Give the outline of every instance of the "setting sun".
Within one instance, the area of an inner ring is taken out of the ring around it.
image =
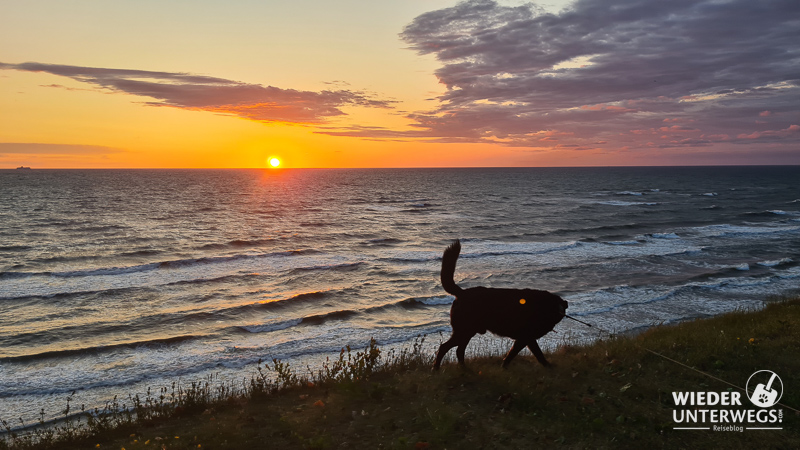
[[[280,166],[281,162],[280,159],[276,158],[277,157],[273,157],[268,160],[270,167],[276,168]]]

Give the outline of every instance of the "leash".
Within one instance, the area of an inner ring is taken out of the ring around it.
[[[593,327],[591,324],[584,322],[571,316],[565,314],[564,317],[568,318],[583,324],[589,327]],[[606,330],[602,330],[600,331],[604,331]],[[609,334],[611,334],[610,332]]]
[[[742,391],[749,397],[749,394],[746,389],[727,381],[695,368],[687,365],[648,348],[646,347],[640,347],[650,353],[683,367],[725,384]],[[592,325],[565,314],[566,317],[590,327],[613,336],[614,334],[603,329]],[[780,405],[800,415],[800,410],[794,408],[779,402],[775,405]]]

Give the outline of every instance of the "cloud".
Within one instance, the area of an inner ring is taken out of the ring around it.
[[[29,62],[20,64],[10,64],[0,63],[0,69],[9,69],[33,72],[41,72],[66,77],[112,91],[156,99],[145,104],[153,106],[164,106],[234,115],[255,121],[306,124],[322,123],[332,117],[345,115],[341,108],[345,106],[361,106],[379,108],[390,108],[393,102],[379,99],[368,93],[350,90],[325,90],[318,92],[293,90],[245,83],[214,77],[181,73],[87,67]]]
[[[68,144],[27,143],[4,143],[0,142],[0,154],[40,154],[63,155],[100,155],[123,152],[124,150],[112,147],[92,145]]]
[[[758,131],[748,134],[741,134],[737,136],[737,138],[747,140],[755,140],[765,138],[787,137],[787,136],[800,134],[800,125],[794,125],[788,126],[788,128],[781,130],[774,130]]]
[[[442,66],[434,73],[446,88],[437,108],[408,115],[413,129],[407,136],[424,136],[433,141],[499,142],[507,145],[538,147],[546,143],[542,131],[574,132],[573,136],[560,139],[561,144],[588,145],[602,140],[605,148],[646,148],[652,138],[629,130],[659,130],[682,135],[657,137],[667,146],[706,146],[720,143],[700,136],[745,135],[756,132],[797,144],[800,138],[796,133],[769,134],[768,130],[784,130],[800,120],[800,8],[796,0],[708,0],[580,0],[558,14],[548,13],[534,5],[504,6],[492,0],[472,0],[417,16],[399,35],[411,49],[422,55],[433,55]],[[388,131],[353,129],[344,133],[353,136],[380,136]],[[669,123],[691,123],[691,127],[663,127]],[[769,121],[754,125],[754,117]]]

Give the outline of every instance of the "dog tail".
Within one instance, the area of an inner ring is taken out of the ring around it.
[[[455,240],[452,244],[445,249],[442,259],[441,280],[444,289],[448,294],[457,295],[463,291],[454,281],[454,274],[457,260],[459,256],[461,248],[459,240]]]

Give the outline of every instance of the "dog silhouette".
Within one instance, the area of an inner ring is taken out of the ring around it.
[[[473,335],[489,331],[497,335],[514,339],[514,344],[502,362],[504,369],[526,345],[543,366],[549,366],[536,340],[552,330],[565,316],[568,303],[560,297],[547,291],[528,289],[510,289],[479,287],[463,289],[454,282],[454,274],[461,247],[460,240],[455,240],[444,252],[442,260],[441,280],[444,290],[456,297],[451,307],[450,316],[452,331],[451,337],[439,347],[433,369],[438,370],[445,355],[452,347],[457,347],[456,353],[459,364],[463,367],[466,347]]]

